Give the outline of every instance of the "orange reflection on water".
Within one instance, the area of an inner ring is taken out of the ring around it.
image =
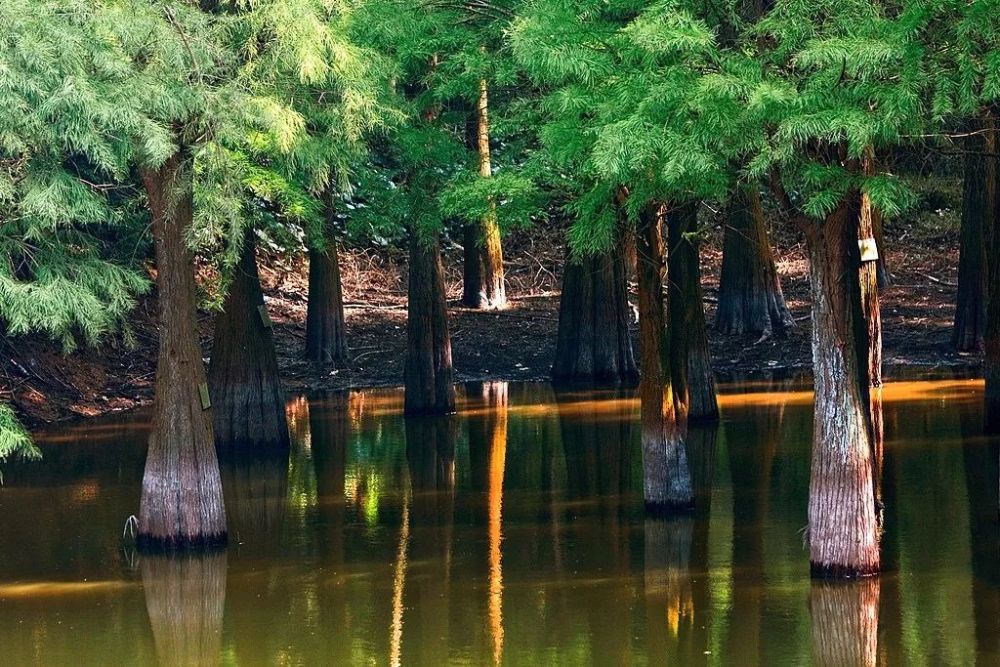
[[[499,665],[502,659],[504,636],[503,617],[502,526],[503,485],[505,469],[505,459],[507,440],[507,382],[490,384],[487,389],[490,394],[490,402],[496,404],[496,421],[493,427],[490,448],[488,478],[488,532],[489,554],[489,595],[488,610],[490,629],[493,645],[493,660],[495,665]]]
[[[23,598],[58,597],[73,595],[82,595],[118,591],[133,586],[129,582],[123,581],[107,580],[109,581],[81,582],[42,582],[0,585],[0,600]]]
[[[390,666],[397,667],[401,664],[401,654],[404,606],[404,588],[407,564],[407,556],[409,543],[410,521],[410,493],[404,493],[400,536],[394,573],[393,584],[392,617],[390,643]]]

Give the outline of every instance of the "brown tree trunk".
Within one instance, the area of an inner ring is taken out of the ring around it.
[[[159,342],[152,427],[144,472],[140,505],[138,543],[141,548],[170,549],[215,546],[226,542],[226,516],[208,402],[208,388],[198,339],[195,282],[193,259],[183,237],[193,218],[193,195],[189,176],[185,175],[181,155],[177,155],[155,170],[143,170],[141,174],[151,211],[157,271]]]
[[[700,276],[699,243],[697,236],[697,202],[682,205],[668,215],[669,257],[669,320],[671,357],[684,368],[683,376],[675,375],[675,390],[679,398],[687,403],[686,411],[687,419],[695,421],[709,421],[719,418],[716,384],[708,343]]]
[[[624,261],[621,248],[617,247],[599,255],[590,255],[576,259],[568,257],[564,273],[555,358],[552,370],[553,382],[563,384],[571,383],[618,385],[634,383],[638,377],[629,330]]]
[[[147,556],[142,559],[141,566],[142,583],[159,664],[198,666],[218,665],[221,661],[221,636],[226,594],[227,558],[225,552],[198,556]]]
[[[860,258],[858,249],[859,193],[850,194],[822,223],[804,223],[810,255],[810,280],[812,296],[812,341],[815,389],[813,439],[809,507],[810,560],[814,576],[851,577],[872,575],[879,571],[879,534],[877,524],[873,473],[874,455],[868,384],[863,364],[865,347],[857,332],[865,323],[861,304],[858,265]]]
[[[666,309],[664,301],[663,281],[665,273],[664,248],[662,233],[664,206],[651,205],[642,210],[641,227],[637,239],[640,335],[640,409],[645,503],[648,511],[661,512],[692,508],[693,490],[683,437],[686,426],[685,404],[677,398],[674,383],[678,375],[683,379],[687,368],[682,364],[674,364],[666,329]]]
[[[723,259],[719,288],[719,299],[714,328],[725,334],[751,334],[757,336],[782,335],[795,325],[785,302],[768,237],[760,194],[755,187],[737,187],[732,195],[724,237]]]
[[[811,588],[809,602],[812,625],[812,650],[813,664],[822,667],[876,667],[877,657],[880,581],[876,578],[860,582],[814,583]]]
[[[861,368],[866,369],[865,373],[870,387],[879,387],[882,383],[882,332],[879,293],[878,268],[878,257],[882,254],[875,237],[875,231],[881,216],[866,193],[861,193],[858,233],[859,242],[875,246],[877,255],[874,259],[860,258],[859,279],[861,302],[865,325],[862,332],[863,355]],[[864,165],[865,173],[873,174],[875,169],[874,153],[869,149],[865,156]]]
[[[465,279],[463,304],[470,307],[492,310],[506,308],[508,304],[505,292],[503,257],[500,230],[497,218],[495,202],[490,201],[490,212],[481,220],[477,230],[476,225],[468,225],[465,234]],[[482,79],[475,115],[475,131],[470,133],[470,147],[477,151],[479,158],[479,175],[483,178],[492,178],[489,114],[489,95],[487,82]]]
[[[466,224],[463,228],[463,290],[462,305],[471,308],[477,309],[481,308],[483,303],[482,252],[480,245],[480,237],[481,233],[480,226],[475,224]]]
[[[987,166],[986,171],[987,186],[986,209],[989,213],[987,217],[986,244],[989,250],[985,270],[987,274],[987,315],[983,343],[985,354],[984,370],[985,380],[985,422],[987,433],[1000,433],[1000,257],[1000,187],[1000,141],[996,127],[996,119],[992,116],[988,121],[988,130],[986,137]]]
[[[963,352],[981,351],[986,324],[986,296],[988,273],[987,250],[987,238],[995,215],[988,202],[996,200],[996,180],[991,184],[987,176],[990,161],[986,153],[986,142],[977,136],[967,139],[965,162],[958,285],[956,309],[952,341],[956,349]]]
[[[332,193],[328,190],[323,193],[323,202],[327,233],[321,240],[322,250],[309,245],[309,288],[306,327],[306,360],[322,364],[342,364],[348,361],[349,353],[346,337],[346,329],[337,243],[328,232],[332,230],[335,215]]]
[[[404,411],[408,415],[452,413],[455,409],[451,344],[448,326],[448,315],[439,245],[436,238],[429,242],[422,239],[415,229],[411,234],[408,297],[407,352],[404,371],[405,381]]]
[[[223,309],[216,318],[208,380],[213,407],[215,441],[219,451],[286,450],[290,445],[285,411],[285,395],[281,385],[271,322],[266,310],[256,260],[255,234],[251,231],[245,235],[241,258],[234,271]]]

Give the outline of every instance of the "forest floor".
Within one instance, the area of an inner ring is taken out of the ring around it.
[[[266,301],[274,323],[280,366],[288,392],[309,392],[402,384],[406,339],[406,256],[400,251],[345,250],[341,255],[348,333],[353,359],[345,368],[322,368],[302,360],[307,299],[307,268],[304,262],[274,257],[260,263]],[[510,308],[497,312],[474,311],[457,305],[461,294],[461,248],[445,244],[445,262],[456,381],[490,379],[547,380],[553,357],[559,313],[559,292],[564,253],[561,230],[514,231],[505,239],[507,284]],[[132,348],[114,339],[95,349],[82,349],[66,356],[57,345],[33,337],[0,341],[0,398],[12,400],[30,425],[134,408],[152,401],[156,355],[155,296],[143,299],[131,321],[136,341]],[[886,256],[893,283],[882,295],[886,377],[979,370],[980,356],[957,354],[949,344],[957,283],[958,251],[957,215],[951,210],[924,210],[921,223],[886,227],[891,246]],[[811,363],[808,268],[804,244],[790,230],[773,229],[776,261],[786,299],[798,326],[787,337],[763,339],[709,333],[714,365],[721,380],[761,379],[806,373]],[[721,260],[721,225],[709,228],[702,253],[706,313],[710,328],[713,321]],[[213,313],[203,311],[200,323],[206,360],[210,354]],[[635,284],[630,299],[635,303]]]

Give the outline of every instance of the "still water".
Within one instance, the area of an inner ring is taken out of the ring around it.
[[[399,392],[383,389],[292,400],[288,407],[294,443],[289,457],[223,463],[231,545],[221,554],[173,559],[137,555],[122,543],[124,519],[137,511],[148,423],[143,413],[40,433],[42,462],[6,464],[0,495],[0,663],[12,665],[49,664],[474,665],[819,664],[1000,665],[1000,567],[997,519],[997,442],[981,436],[982,385],[972,380],[889,384],[884,391],[886,431],[884,573],[878,580],[838,585],[811,583],[802,542],[809,475],[811,394],[795,385],[724,386],[722,424],[709,429],[693,429],[687,444],[699,500],[696,515],[672,520],[646,520],[642,510],[637,404],[631,394],[554,392],[548,385],[493,383],[466,386],[460,413],[448,419],[405,421]]]

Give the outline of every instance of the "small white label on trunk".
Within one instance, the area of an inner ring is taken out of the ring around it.
[[[877,261],[879,257],[878,247],[874,238],[868,238],[859,240],[859,247],[861,255],[861,261],[866,262]]]

